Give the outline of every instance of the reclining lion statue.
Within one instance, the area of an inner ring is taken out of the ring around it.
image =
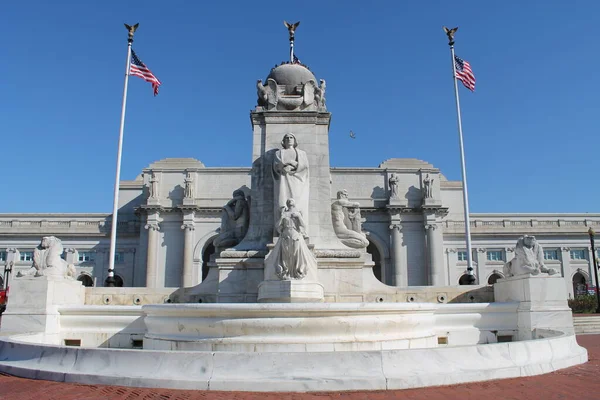
[[[526,274],[537,275],[541,273],[546,273],[549,275],[553,275],[557,273],[556,269],[547,268],[544,263],[544,258],[543,249],[534,236],[524,235],[518,239],[515,249],[515,257],[510,261],[505,264],[503,271],[506,277],[513,276],[524,275]]]
[[[40,243],[34,251],[33,258],[32,269],[28,272],[24,274],[19,273],[17,276],[21,276],[32,275],[37,277],[44,276],[57,276],[74,279],[76,272],[75,267],[61,258],[64,249],[61,240],[53,236],[46,236],[48,237],[43,237]]]

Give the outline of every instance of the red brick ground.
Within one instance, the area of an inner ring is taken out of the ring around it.
[[[101,399],[128,400],[140,399],[183,400],[201,399],[210,400],[321,400],[332,399],[355,400],[382,400],[386,399],[411,400],[449,400],[453,399],[470,400],[534,400],[538,399],[547,400],[581,399],[590,400],[600,399],[600,335],[580,335],[576,338],[580,344],[588,349],[590,361],[584,365],[573,367],[546,375],[524,378],[518,378],[430,388],[388,391],[365,392],[361,391],[345,392],[297,393],[269,393],[221,392],[157,389],[145,389],[110,386],[86,385],[30,380],[0,374],[0,399],[17,400],[68,400],[72,399],[83,400]]]

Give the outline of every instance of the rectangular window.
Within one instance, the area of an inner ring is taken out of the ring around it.
[[[33,251],[20,251],[20,256],[19,260],[22,261],[32,261],[33,259]]]
[[[116,252],[115,255],[115,264],[120,264],[124,263],[125,256],[124,252]]]
[[[487,251],[487,260],[490,261],[503,261],[504,259],[502,250],[493,250],[491,251]]]
[[[464,261],[464,262],[468,261],[467,258],[467,251],[458,251],[457,253],[458,257],[458,261]]]
[[[95,253],[93,252],[79,252],[78,259],[79,262],[91,262],[95,260]]]
[[[2,261],[6,261],[7,257],[7,255],[6,251],[0,251],[0,262]]]
[[[573,260],[585,260],[585,250],[583,249],[579,249],[575,250],[571,250],[570,253],[570,258]]]
[[[544,250],[544,259],[547,260],[558,260],[558,250],[554,249],[555,250]]]

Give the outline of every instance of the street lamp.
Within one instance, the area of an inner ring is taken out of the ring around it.
[[[595,278],[595,289],[597,300],[597,306],[596,313],[600,313],[600,293],[598,275],[598,266],[594,241],[595,231],[590,227],[588,232],[590,239],[591,247]]]

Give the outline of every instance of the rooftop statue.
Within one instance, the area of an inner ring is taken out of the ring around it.
[[[192,176],[191,172],[187,172],[186,177],[184,180],[185,184],[184,197],[188,199],[193,199],[194,197],[194,180]]]
[[[390,193],[390,199],[397,199],[399,198],[398,185],[399,179],[396,174],[392,173],[389,178],[388,181]]]
[[[425,178],[423,180],[423,187],[424,195],[423,197],[427,199],[433,198],[433,183],[434,179],[429,177],[428,173]]]

